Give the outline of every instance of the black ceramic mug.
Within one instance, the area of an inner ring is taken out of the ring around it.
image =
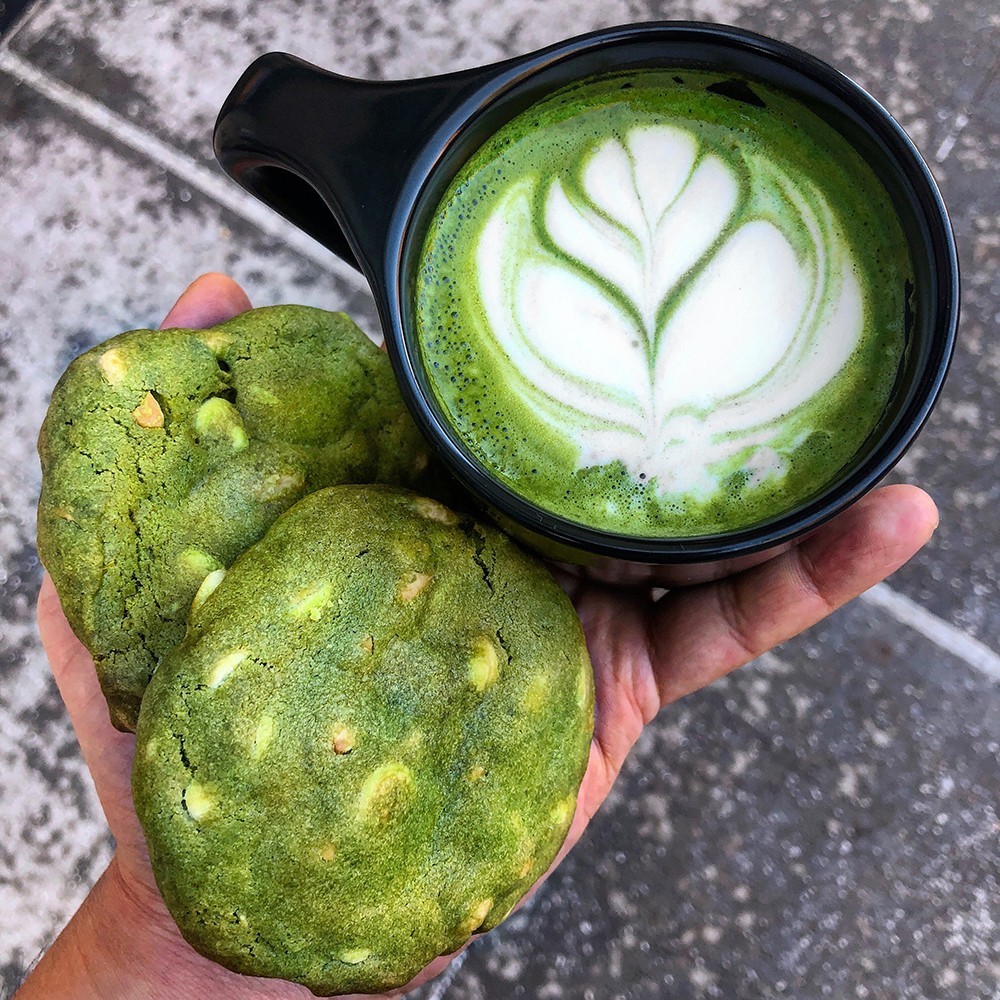
[[[544,554],[579,567],[590,576],[612,582],[675,585],[713,579],[768,559],[860,499],[895,465],[925,422],[942,386],[954,344],[958,318],[959,283],[956,252],[948,216],[930,171],[902,129],[872,97],[830,66],[786,44],[732,27],[679,22],[625,25],[595,32],[490,66],[418,80],[375,83],[342,77],[281,53],[265,54],[247,69],[222,107],[215,130],[215,149],[222,166],[240,184],[365,274],[374,294],[392,362],[405,399],[419,427],[457,478],[487,507],[503,527]],[[504,124],[548,94],[582,78],[646,67],[699,68],[753,78],[789,93],[845,137],[885,186],[909,244],[915,276],[908,313],[905,350],[887,408],[863,447],[832,484],[796,508],[760,524],[723,534],[683,538],[639,538],[590,528],[550,513],[512,491],[477,460],[449,425],[423,371],[412,316],[412,282],[427,226],[450,182],[472,153]]]

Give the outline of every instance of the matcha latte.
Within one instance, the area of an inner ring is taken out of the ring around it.
[[[740,529],[779,515],[822,491],[856,455],[886,407],[903,351],[907,286],[913,279],[907,244],[888,195],[871,170],[840,135],[794,99],[758,83],[691,71],[644,70],[586,80],[551,95],[507,123],[473,154],[447,189],[427,233],[417,269],[413,305],[422,360],[438,405],[455,433],[487,470],[521,497],[570,521],[637,538],[699,536]]]

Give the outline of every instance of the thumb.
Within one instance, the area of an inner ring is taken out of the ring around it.
[[[169,311],[162,324],[162,328],[182,327],[193,329],[205,328],[232,318],[250,309],[252,304],[243,289],[229,277],[216,273],[208,273],[200,276],[192,282]]]

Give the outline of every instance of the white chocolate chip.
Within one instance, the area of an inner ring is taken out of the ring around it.
[[[216,589],[222,581],[226,574],[226,569],[218,569],[209,573],[202,582],[197,591],[192,601],[191,612],[193,613],[199,609]]]
[[[255,498],[264,502],[270,501],[298,491],[303,487],[305,480],[301,472],[286,471],[267,475],[254,487],[252,491]]]
[[[216,807],[216,798],[206,786],[198,783],[191,783],[184,791],[184,805],[191,818],[197,822],[201,820]]]
[[[499,676],[499,656],[495,645],[488,637],[480,636],[473,643],[472,655],[468,662],[468,676],[471,684],[478,692],[483,692],[494,684]]]
[[[131,411],[136,424],[144,428],[162,428],[164,424],[164,415],[158,402],[151,392],[147,392],[138,406]]]
[[[177,557],[177,562],[182,571],[193,576],[199,575],[203,579],[211,572],[223,568],[221,563],[211,553],[196,547],[190,547],[181,551]]]
[[[440,503],[431,499],[423,497],[415,497],[412,503],[413,509],[423,517],[443,524],[450,525],[456,524],[459,520],[458,516]]]
[[[329,581],[318,586],[300,591],[296,595],[290,609],[292,616],[296,618],[307,618],[313,621],[319,621],[323,613],[331,603],[333,595],[333,585]]]
[[[335,753],[339,755],[350,753],[354,747],[355,735],[354,731],[349,727],[342,725],[338,725],[331,734],[330,741],[331,745]]]
[[[567,826],[572,818],[576,804],[576,800],[575,796],[571,795],[559,802],[550,812],[549,817],[551,824],[559,829]]]
[[[432,578],[429,574],[418,572],[413,572],[400,586],[398,591],[400,600],[406,603],[412,602],[419,594],[425,590]]]
[[[582,708],[587,704],[590,699],[593,681],[592,669],[589,662],[585,662],[578,678],[576,692],[578,706]],[[590,724],[588,719],[587,725]]]
[[[276,406],[280,404],[280,398],[269,390],[261,386],[253,385],[245,388],[243,391],[250,395],[258,405],[272,406]]]
[[[255,760],[260,759],[268,748],[274,736],[276,725],[273,717],[265,714],[261,717],[256,728],[250,750],[251,758]]]
[[[338,960],[346,964],[353,965],[360,964],[370,957],[371,953],[370,949],[362,948],[354,948],[341,951],[337,956]]]
[[[483,924],[493,905],[493,898],[486,898],[471,906],[466,917],[460,925],[459,930],[465,935],[470,935]]]
[[[108,383],[112,385],[118,385],[123,381],[126,371],[126,364],[116,349],[108,349],[101,354],[98,360],[98,365]]]
[[[220,355],[225,348],[232,342],[232,336],[221,332],[216,329],[211,329],[199,332],[199,337],[214,354]]]
[[[203,438],[209,441],[226,441],[234,451],[240,451],[248,447],[249,441],[240,413],[232,403],[222,397],[211,397],[200,406],[194,415],[194,429]]]
[[[533,713],[540,711],[548,701],[549,685],[549,678],[544,674],[536,674],[528,684],[523,699],[523,704],[526,710]]]
[[[407,810],[415,790],[413,776],[409,768],[400,762],[393,761],[382,765],[375,770],[364,783],[360,792],[358,808],[360,816],[365,820],[376,823],[387,823],[399,817]]]
[[[225,655],[215,662],[208,676],[208,687],[214,689],[219,687],[232,673],[236,667],[246,659],[249,654],[247,650],[236,650]]]

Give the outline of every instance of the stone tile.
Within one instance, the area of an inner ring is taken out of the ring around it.
[[[4,428],[2,448],[3,489],[0,493],[0,790],[5,806],[0,818],[0,877],[5,904],[0,907],[0,980],[11,986],[69,916],[110,857],[104,820],[36,636],[33,609],[41,571],[34,548],[34,511],[40,478],[34,444],[52,385],[72,356],[122,329],[156,325],[180,290],[203,270],[226,270],[239,279],[260,304],[290,300],[349,309],[374,329],[376,321],[368,295],[342,283],[184,187],[176,178],[114,146],[105,136],[79,130],[54,107],[0,73],[0,144],[5,168],[0,172],[0,227],[6,248],[0,273],[0,422]]]
[[[995,13],[985,0],[938,4],[920,0],[889,3],[875,0],[839,5],[814,0],[789,5],[765,0],[616,0],[598,5],[582,0],[497,4],[488,0],[425,0],[389,5],[367,0],[333,5],[292,0],[247,4],[239,17],[221,0],[194,5],[152,6],[142,0],[57,0],[43,5],[13,39],[15,51],[202,161],[211,162],[210,133],[218,107],[242,69],[263,50],[283,49],[346,74],[372,78],[406,78],[482,64],[600,26],[632,20],[692,18],[733,23],[790,41],[833,63],[872,92],[899,119],[938,172],[958,233],[966,288],[961,347],[942,405],[895,478],[929,485],[944,510],[942,528],[929,552],[896,580],[899,588],[993,647],[1000,647],[1000,609],[991,597],[998,587],[995,553],[1000,547],[1000,527],[979,514],[996,502],[999,485],[994,471],[1000,413],[996,389],[996,349],[986,334],[1000,314],[995,209],[1000,192],[996,161],[998,89],[984,90],[984,81],[995,75]],[[948,141],[961,114],[970,118],[950,154],[938,164],[933,155]]]
[[[911,1000],[993,996],[1000,971],[1000,863],[996,762],[1000,747],[1000,703],[996,686],[856,602],[827,623],[758,663],[664,711],[638,743],[611,797],[582,841],[530,906],[476,946],[444,995],[447,1000],[483,1000],[494,997],[672,1000],[836,997]]]

